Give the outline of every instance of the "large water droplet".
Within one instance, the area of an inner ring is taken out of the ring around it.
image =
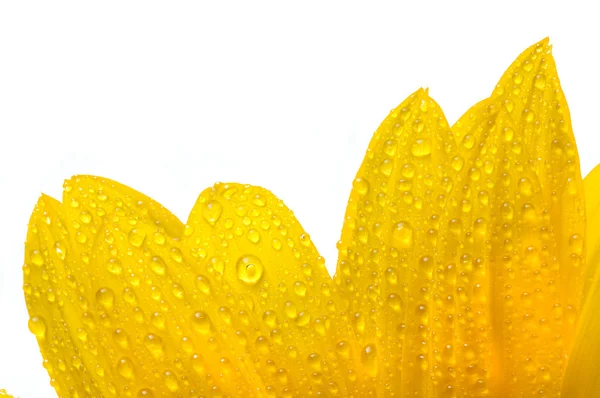
[[[406,222],[398,222],[394,227],[392,234],[392,245],[397,248],[403,249],[407,249],[412,247],[413,243],[413,230],[410,224]]]
[[[30,257],[33,264],[37,266],[42,266],[44,263],[44,259],[42,253],[38,250],[32,250],[30,253]]]
[[[101,288],[97,290],[96,295],[96,300],[104,309],[109,310],[113,308],[115,296],[113,290],[109,288],[105,287],[106,288]]]
[[[44,318],[40,316],[33,316],[29,319],[28,323],[28,327],[31,333],[33,333],[36,337],[40,338],[44,338],[46,333],[46,326]]]
[[[430,139],[417,139],[411,146],[411,153],[416,157],[424,157],[430,155],[432,150],[432,147]]]
[[[127,357],[122,357],[117,363],[116,367],[119,374],[123,377],[127,379],[133,379],[134,377],[134,366],[131,360]]]
[[[210,200],[203,205],[202,212],[203,217],[208,224],[214,226],[219,219],[221,215],[223,210],[221,205],[219,202]]]
[[[255,256],[251,255],[245,255],[240,258],[237,262],[237,272],[238,278],[242,281],[247,284],[254,284],[258,282],[261,278],[263,273],[264,268],[259,258]]]

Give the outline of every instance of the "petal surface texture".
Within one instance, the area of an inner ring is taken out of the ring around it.
[[[267,190],[239,184],[220,184],[201,193],[186,226],[153,200],[121,184],[100,177],[78,176],[66,182],[62,204],[46,196],[41,197],[31,218],[26,246],[24,273],[24,287],[30,318],[29,327],[38,340],[51,381],[59,396],[252,396],[287,396],[347,394],[346,373],[353,368],[343,355],[354,343],[347,329],[334,318],[339,304],[330,276],[310,239],[287,207]],[[342,355],[330,348],[341,342]]]
[[[451,128],[438,104],[422,88],[411,95],[389,114],[375,133],[353,184],[342,231],[335,277],[331,278],[308,234],[283,202],[266,189],[237,183],[217,184],[200,194],[185,224],[154,200],[126,186],[101,177],[76,176],[65,182],[62,202],[42,194],[31,216],[25,248],[24,287],[31,331],[37,339],[51,383],[60,397],[301,397],[332,396],[355,397],[487,397],[502,398],[591,396],[598,378],[591,360],[600,356],[599,325],[594,316],[600,299],[600,283],[594,270],[600,260],[600,233],[592,227],[600,216],[600,168],[591,173],[583,184],[569,113],[547,39],[522,52],[502,77],[490,97],[476,104]]]
[[[546,39],[523,52],[502,77],[491,97],[470,109],[451,130],[437,104],[421,89],[393,110],[375,133],[353,185],[341,238],[335,283],[349,302],[348,311],[361,352],[362,368],[379,396],[460,397],[511,397],[558,396],[583,297],[585,274],[585,209],[579,162],[566,105]]]
[[[576,341],[569,359],[562,392],[562,397],[577,398],[593,397],[600,389],[600,379],[598,375],[597,359],[600,355],[600,318],[597,314],[600,310],[600,283],[598,279],[597,271],[600,264],[600,231],[597,227],[600,222],[600,166],[597,166],[584,180],[587,216],[587,258],[589,265],[589,289],[586,295],[585,302],[578,328]]]

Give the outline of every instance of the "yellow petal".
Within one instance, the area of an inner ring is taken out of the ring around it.
[[[13,396],[7,393],[4,389],[0,389],[0,397],[13,398]]]
[[[466,163],[475,165],[473,174],[482,176],[471,183],[471,189],[490,198],[480,211],[492,227],[491,252],[485,256],[491,264],[497,264],[491,288],[496,296],[492,301],[495,371],[491,378],[496,390],[506,394],[538,390],[558,394],[565,360],[573,341],[577,315],[580,310],[586,271],[584,257],[585,210],[578,155],[571,127],[569,112],[558,78],[554,61],[546,39],[522,53],[500,80],[491,98],[480,103],[466,113],[452,130],[463,140],[470,136],[476,137],[476,149],[460,148]],[[490,217],[484,214],[491,209]]]
[[[183,245],[191,257],[198,258],[205,274],[214,276],[216,289],[222,294],[221,310],[230,318],[226,332],[241,336],[244,342],[240,355],[249,355],[267,392],[273,396],[346,395],[354,388],[348,379],[348,372],[353,369],[358,353],[348,332],[346,322],[334,316],[342,304],[333,288],[331,279],[315,247],[290,210],[273,194],[262,188],[238,184],[218,184],[201,194],[192,211],[187,224]]]
[[[257,395],[253,365],[241,359],[227,337],[215,332],[222,326],[215,301],[197,288],[196,277],[200,266],[195,258],[186,258],[181,247],[183,224],[157,203],[131,189],[106,179],[82,176],[66,182],[62,206],[53,200],[43,196],[33,215],[26,246],[25,289],[30,317],[30,329],[37,335],[47,368],[59,395],[100,396],[166,396],[179,393],[191,396],[230,394]],[[212,277],[206,276],[205,282],[210,285]]]
[[[375,360],[365,364],[377,369],[378,394],[402,391],[406,395],[434,396],[464,392],[469,396],[524,396],[542,393],[558,395],[582,297],[585,268],[583,253],[584,221],[583,195],[578,158],[567,108],[546,40],[525,51],[502,77],[492,97],[477,104],[464,115],[450,134],[440,109],[424,92],[418,92],[393,111],[376,132],[353,186],[340,245],[340,254],[335,281],[350,300],[350,314],[367,315],[364,327],[355,330],[360,345],[375,347]]]
[[[446,247],[454,251],[460,238],[452,230],[461,228],[459,219],[449,218],[447,210],[455,207],[450,201],[457,173],[452,165],[458,149],[441,109],[423,90],[419,90],[392,111],[375,133],[361,167],[353,184],[341,240],[338,246],[340,253],[334,280],[350,302],[349,316],[361,350],[362,371],[368,377],[372,392],[382,396],[403,391],[410,395],[429,396],[447,391],[453,383],[453,360],[460,348],[453,345],[450,314],[454,313],[456,268],[447,263],[443,255]],[[431,373],[435,368],[436,384],[431,383]]]
[[[562,397],[581,398],[593,397],[600,389],[600,375],[597,365],[597,359],[600,355],[600,318],[598,314],[600,307],[600,283],[595,273],[600,265],[600,230],[596,227],[600,221],[600,166],[598,166],[584,178],[587,218],[586,241],[586,252],[590,278],[584,305],[579,322],[574,346],[569,358],[568,365],[563,382]]]
[[[280,200],[264,189],[236,184],[217,185],[200,196],[185,227],[171,213],[149,198],[123,185],[99,177],[79,176],[65,183],[63,204],[45,196],[41,198],[32,217],[26,246],[25,287],[32,332],[37,336],[52,382],[59,395],[100,396],[168,396],[175,394],[194,396],[210,395],[285,396],[312,391],[316,394],[333,395],[359,391],[362,385],[350,382],[356,369],[355,344],[344,319],[334,316],[343,309],[324,264],[307,234]]]
[[[597,268],[600,263],[600,228],[597,227],[597,223],[600,218],[600,165],[598,165],[585,177],[584,182],[586,209],[587,226],[586,231],[586,253],[588,265],[588,277],[585,283],[591,284],[593,279],[599,277],[596,274]]]

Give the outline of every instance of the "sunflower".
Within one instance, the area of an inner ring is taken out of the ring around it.
[[[503,75],[490,97],[470,108],[451,128],[438,104],[421,88],[390,113],[375,133],[352,186],[343,227],[335,276],[331,278],[310,237],[283,202],[264,188],[234,183],[217,184],[201,193],[185,224],[154,200],[126,186],[102,177],[76,176],[65,182],[62,202],[42,194],[31,216],[26,243],[23,287],[29,315],[29,330],[36,336],[52,386],[60,397],[298,397],[321,396],[360,397],[590,397],[599,392],[600,321],[594,314],[600,291],[594,272],[600,246],[600,232],[585,220],[595,220],[600,212],[600,168],[583,181],[568,110],[547,39],[525,50]]]

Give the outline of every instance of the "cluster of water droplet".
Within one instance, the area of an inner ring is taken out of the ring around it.
[[[445,396],[478,397],[557,396],[580,302],[584,275],[583,253],[584,211],[578,161],[565,100],[561,91],[549,47],[543,42],[527,50],[508,70],[490,98],[476,105],[450,129],[438,105],[421,89],[391,113],[376,132],[354,184],[345,220],[335,281],[342,294],[351,297],[349,311],[359,346],[365,347],[362,359],[379,395],[386,396],[402,391],[405,396],[440,397]],[[371,353],[378,359],[367,360]]]
[[[451,130],[439,106],[421,89],[392,111],[375,134],[353,186],[339,247],[340,255],[333,282],[308,235],[281,201],[264,189],[238,184],[218,184],[201,194],[185,225],[154,201],[125,186],[103,178],[80,176],[66,182],[62,203],[43,195],[30,220],[25,256],[24,289],[30,316],[29,329],[38,339],[51,380],[60,396],[183,396],[341,396],[500,397],[557,396],[566,352],[572,339],[585,275],[581,178],[567,110],[547,44],[543,42],[527,50],[508,70],[491,97],[473,107]]]

